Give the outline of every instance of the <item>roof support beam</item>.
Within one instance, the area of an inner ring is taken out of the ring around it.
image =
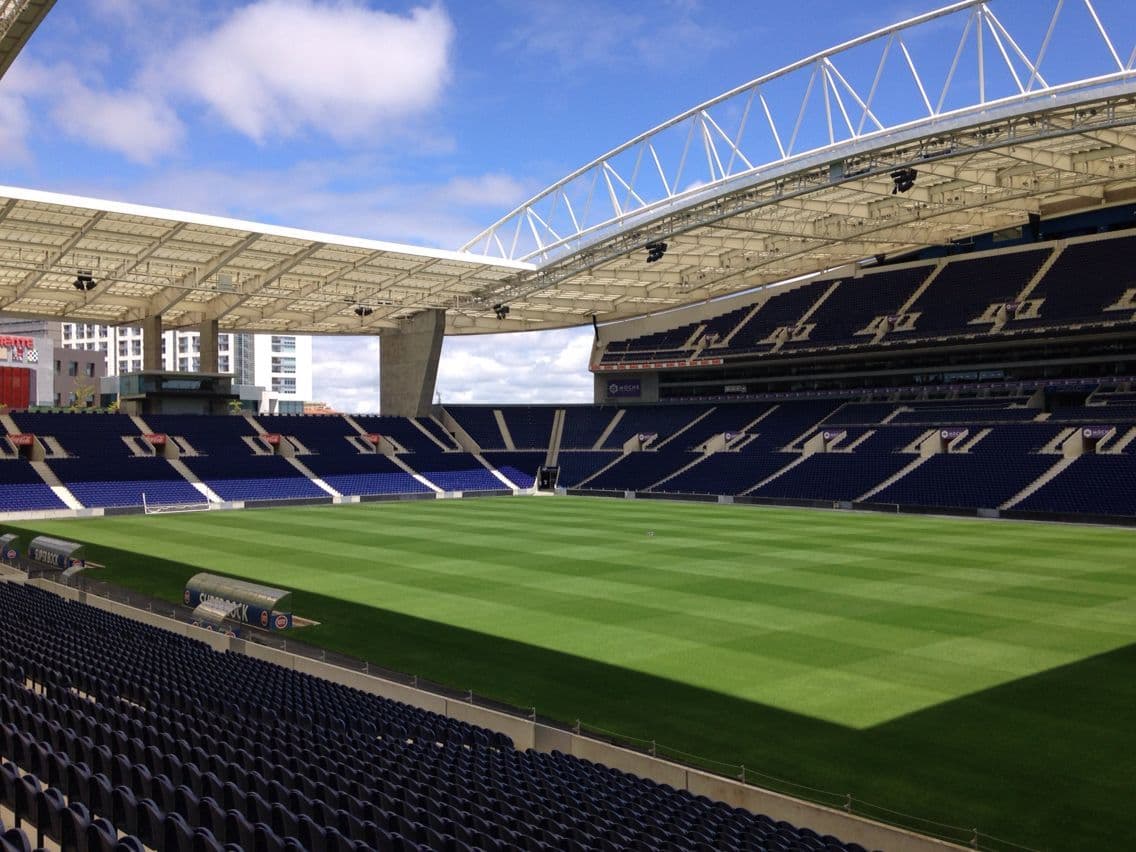
[[[220,295],[211,301],[205,315],[210,319],[220,319],[242,304],[268,287],[289,271],[327,246],[323,242],[315,242],[279,262],[259,275],[251,286],[244,284],[241,293]]]
[[[80,243],[103,219],[107,213],[99,210],[61,246],[47,256],[40,269],[28,273],[16,287],[14,293],[10,298],[0,301],[0,309],[22,298],[52,270],[58,262]]]
[[[243,251],[255,243],[262,235],[255,233],[250,233],[226,250],[217,255],[203,267],[195,268],[177,281],[169,284],[167,289],[173,289],[172,293],[163,292],[152,298],[143,312],[123,319],[123,323],[140,320],[146,317],[164,313],[182,301],[190,292],[200,289],[203,283],[223,268]]]

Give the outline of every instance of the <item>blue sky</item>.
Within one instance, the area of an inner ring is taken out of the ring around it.
[[[854,36],[942,5],[928,0],[890,2],[661,0],[652,4],[596,0],[493,0],[431,4],[340,0],[254,0],[240,3],[185,0],[71,0],[58,3],[0,85],[0,159],[3,183],[179,208],[345,234],[455,248],[544,186],[647,128],[754,77]],[[591,378],[586,368],[591,332],[587,330],[447,340],[437,386],[444,401],[583,401],[591,399]],[[377,347],[374,340],[316,339],[316,396],[346,410],[373,411],[377,402]],[[1118,14],[1125,4],[1103,0],[1101,14]],[[1006,0],[993,8],[1032,4],[1041,0]]]

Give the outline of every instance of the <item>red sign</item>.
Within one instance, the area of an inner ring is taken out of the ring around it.
[[[145,434],[145,438],[152,446],[163,446],[167,444],[168,439],[166,434],[162,433]]]
[[[276,433],[269,433],[262,436],[265,442],[271,446],[278,446],[281,442],[281,435]]]
[[[28,349],[35,349],[35,343],[34,338],[27,337],[4,335],[0,335],[0,346],[7,346]]]
[[[376,446],[380,444],[381,440],[381,434],[371,433],[366,435],[366,440],[370,443]]]
[[[9,440],[13,445],[18,447],[23,446],[31,446],[34,444],[35,436],[31,434],[23,433],[18,434],[10,434],[7,436]]]

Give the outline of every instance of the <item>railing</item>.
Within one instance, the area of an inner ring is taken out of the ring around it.
[[[1011,3],[1007,0],[966,0],[873,32],[764,75],[685,112],[592,161],[534,197],[468,242],[462,249],[505,259],[549,263],[652,217],[753,184],[775,169],[862,140],[924,135],[954,119],[983,114],[995,106],[1021,112],[1050,105],[1060,95],[1079,101],[1110,85],[1136,78],[1136,16],[1128,4],[1106,0],[1055,0]],[[1097,7],[1109,7],[1103,17]]]

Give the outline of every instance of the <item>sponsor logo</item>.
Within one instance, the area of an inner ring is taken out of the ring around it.
[[[191,593],[189,589],[186,589],[183,594],[183,600],[186,605],[189,605],[191,598]]]
[[[275,626],[277,630],[282,630],[288,628],[288,617],[283,614],[277,614],[275,617]]]
[[[641,380],[637,379],[626,379],[624,380],[614,380],[608,383],[607,389],[609,398],[620,398],[637,397],[641,396]]]
[[[269,615],[267,610],[261,612],[259,621],[262,627],[267,627],[268,623]]]
[[[1083,428],[1082,433],[1085,438],[1090,439],[1098,439],[1106,437],[1111,432],[1111,427],[1103,426],[1088,426]]]

